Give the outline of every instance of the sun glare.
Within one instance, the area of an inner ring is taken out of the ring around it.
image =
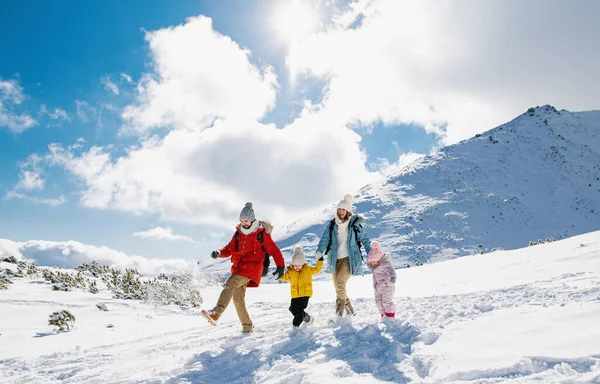
[[[277,4],[272,17],[272,23],[278,37],[290,44],[294,44],[315,30],[318,24],[318,19],[319,15],[312,0],[280,0]]]

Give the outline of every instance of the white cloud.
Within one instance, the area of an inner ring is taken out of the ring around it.
[[[41,104],[39,115],[45,115],[49,116],[53,123],[51,123],[52,126],[56,126],[60,125],[63,121],[72,121],[71,117],[68,115],[66,111],[60,108],[55,108],[54,112],[50,112],[45,104]]]
[[[378,159],[377,166],[378,169],[382,174],[387,175],[398,171],[414,161],[426,155],[412,152],[401,154],[396,162],[390,163],[388,159],[384,158]]]
[[[26,200],[36,204],[42,204],[52,206],[57,206],[65,203],[66,199],[64,195],[60,195],[59,197],[55,198],[47,198],[35,197],[27,195],[13,191],[8,191],[5,196],[6,199],[17,199]]]
[[[19,183],[15,186],[15,190],[24,190],[29,191],[36,190],[40,190],[44,189],[45,184],[45,180],[41,176],[39,171],[35,171],[21,170],[19,177]]]
[[[95,107],[91,106],[86,102],[84,101],[77,100],[75,101],[76,105],[77,113],[80,119],[83,123],[86,123],[90,121],[91,117],[94,118],[96,117],[97,111]]]
[[[120,77],[128,83],[128,84],[132,84],[133,83],[133,79],[132,78],[129,74],[125,73],[120,73]]]
[[[81,264],[96,261],[100,264],[123,270],[127,268],[135,268],[144,275],[157,275],[161,273],[169,273],[188,270],[192,267],[192,263],[181,259],[164,259],[148,258],[141,256],[129,255],[104,246],[87,245],[76,241],[56,242],[38,240],[23,242],[14,242],[4,239],[0,239],[0,250],[4,250],[18,258],[25,258],[32,259],[40,266],[62,266],[68,268],[75,268]]]
[[[6,81],[0,80],[0,127],[6,127],[11,131],[15,133],[20,133],[38,124],[37,121],[27,114],[17,114],[14,110],[14,106],[22,103],[25,98],[22,87],[17,82],[13,80]]]
[[[182,235],[174,234],[171,228],[156,227],[146,231],[133,233],[132,235],[143,238],[147,238],[163,240],[183,241],[190,242],[195,242],[192,238]]]
[[[600,26],[593,17],[600,12],[600,3],[583,2],[576,5],[535,1],[526,2],[506,1],[461,2],[373,0],[352,3],[350,10],[338,16],[336,27],[305,40],[294,48],[287,59],[288,66],[294,70],[328,79],[321,111],[345,122],[359,121],[368,123],[380,120],[387,124],[416,123],[444,137],[445,143],[452,143],[496,126],[523,112],[530,106],[550,103],[560,108],[575,110],[598,108],[600,97],[600,50],[589,49],[600,40]]]
[[[250,52],[240,47],[237,43],[213,30],[211,19],[203,16],[193,18],[189,18],[185,24],[146,33],[146,37],[151,49],[155,73],[144,75],[137,87],[137,102],[125,108],[122,116],[125,122],[124,132],[137,132],[142,133],[152,128],[171,127],[193,130],[203,129],[209,126],[216,117],[257,120],[274,106],[277,83],[272,67],[258,68],[250,62]]]
[[[205,224],[230,228],[237,220],[240,210],[246,201],[254,201],[258,216],[281,224],[300,214],[339,199],[346,193],[351,193],[379,175],[365,169],[366,155],[361,149],[359,135],[324,114],[317,115],[306,110],[301,118],[283,129],[255,121],[272,106],[276,84],[271,68],[259,70],[249,62],[250,54],[228,38],[212,31],[210,19],[199,17],[189,19],[186,25],[146,33],[158,73],[148,74],[138,87],[140,93],[136,104],[128,107],[124,115],[131,127],[141,132],[163,124],[170,124],[171,129],[164,137],[142,136],[138,145],[128,148],[125,156],[115,157],[111,147],[93,147],[84,151],[80,144],[68,148],[52,144],[44,157],[49,165],[64,167],[82,182],[81,201],[84,205],[101,209],[114,209],[127,212],[158,214],[162,219]],[[88,106],[80,101],[78,110]],[[206,128],[214,120],[214,126]]]
[[[164,219],[229,227],[236,221],[240,211],[246,201],[254,201],[258,215],[281,223],[298,214],[338,199],[346,193],[354,191],[376,176],[365,170],[365,155],[359,148],[360,136],[345,127],[325,127],[313,124],[308,117],[283,129],[257,123],[225,121],[216,121],[214,128],[202,131],[175,130],[168,133],[163,139],[153,138],[142,141],[140,145],[129,149],[128,155],[113,160],[109,148],[95,147],[81,154],[54,144],[50,148],[51,163],[66,168],[83,182],[82,203],[95,208],[111,208],[134,213],[157,213]]]
[[[116,95],[119,95],[119,89],[117,85],[117,84],[112,81],[111,81],[110,77],[106,76],[102,78],[101,77],[101,82],[106,90]]]
[[[527,5],[509,3],[521,10],[507,13],[504,3],[461,3],[457,4],[424,2],[412,3],[383,0],[362,2],[351,10],[352,16],[339,18],[337,27],[304,40],[287,58],[290,66],[327,80],[322,104],[308,102],[297,120],[282,129],[256,121],[273,106],[277,83],[271,67],[260,69],[250,62],[250,52],[213,30],[208,17],[191,18],[183,25],[146,33],[155,72],[144,75],[137,88],[137,101],[123,110],[124,131],[143,133],[138,145],[130,147],[124,156],[115,157],[110,147],[72,148],[50,146],[49,163],[66,168],[82,182],[81,203],[96,208],[159,215],[162,219],[229,227],[236,219],[245,201],[254,201],[257,214],[281,224],[337,200],[381,175],[366,170],[366,155],[360,148],[360,136],[345,126],[356,122],[415,123],[451,142],[492,127],[524,111],[528,105],[550,102],[562,107],[585,106],[600,87],[592,87],[599,75],[589,69],[598,61],[593,52],[585,64],[580,49],[558,44],[576,59],[560,57],[564,65],[573,64],[588,75],[589,85],[569,71],[570,81],[558,93],[547,85],[561,78],[538,58],[557,34],[525,33]],[[392,164],[380,162],[381,172],[397,170],[418,154],[405,154]],[[512,31],[506,33],[507,20],[521,23],[514,27],[523,33],[522,40]],[[150,130],[160,127],[171,129],[162,136],[148,136]],[[555,5],[542,6],[537,14],[543,16]],[[513,45],[520,47],[518,56]]]

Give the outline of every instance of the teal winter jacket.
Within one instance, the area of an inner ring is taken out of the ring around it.
[[[370,252],[371,246],[371,242],[366,231],[363,227],[364,218],[359,215],[354,215],[350,217],[348,229],[348,250],[350,265],[350,271],[351,275],[363,275],[363,259],[362,254],[357,242],[357,235],[360,242],[366,253]],[[330,241],[331,245],[328,253],[325,257],[328,261],[327,272],[335,274],[336,270],[338,243],[337,235],[338,227],[337,223],[330,221],[325,228],[317,247],[317,253],[324,254]],[[330,225],[334,226],[330,232]]]

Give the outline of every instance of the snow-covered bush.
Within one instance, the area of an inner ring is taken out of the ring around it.
[[[187,273],[179,274],[177,273],[170,276],[162,274],[148,282],[145,283],[145,289],[147,296],[146,300],[158,304],[164,305],[173,304],[183,306],[198,307],[202,304],[203,300],[200,293],[195,286],[193,276]]]
[[[100,291],[99,290],[97,286],[97,282],[95,281],[90,281],[89,284],[88,288],[88,292],[93,293],[91,294],[96,294]]]
[[[15,277],[15,273],[10,269],[7,268],[2,272],[3,276],[4,276],[8,278],[13,278]]]
[[[123,274],[117,270],[111,269],[109,273],[101,276],[102,280],[113,294],[114,297],[120,299],[125,299],[146,300],[146,295],[144,285],[141,280],[142,276],[136,269],[127,269]]]
[[[83,273],[83,272],[87,271],[95,277],[99,277],[105,274],[110,273],[111,269],[109,266],[105,265],[101,265],[95,261],[91,261],[93,262],[89,264],[85,263],[77,267],[77,270]]]
[[[72,286],[67,283],[63,282],[59,283],[56,283],[52,285],[52,289],[55,291],[63,291],[65,292],[70,291],[72,290]]]
[[[50,314],[48,324],[54,326],[56,326],[58,330],[62,332],[65,331],[70,331],[74,326],[75,320],[75,316],[67,310],[63,310],[55,312]]]
[[[17,268],[23,270],[23,274],[30,276],[34,276],[38,275],[39,271],[38,267],[35,262],[18,262],[19,267]]]
[[[16,264],[18,263],[17,259],[12,255],[8,256],[3,256],[0,260],[1,261],[9,263]]]
[[[67,291],[76,288],[85,289],[89,283],[89,279],[84,276],[82,272],[78,272],[74,274],[68,272],[56,271],[49,269],[42,269],[42,277],[47,281],[53,284],[53,289],[56,290]],[[58,286],[62,288],[59,289],[55,288]]]
[[[5,276],[0,274],[0,290],[4,290],[8,289],[8,284],[12,284],[12,282],[9,278]]]

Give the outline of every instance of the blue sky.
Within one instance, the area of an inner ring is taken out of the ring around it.
[[[225,243],[245,201],[254,201],[259,215],[280,224],[323,207],[440,146],[456,142],[510,120],[533,105],[549,104],[572,110],[597,109],[600,54],[591,48],[600,36],[592,16],[600,7],[593,2],[578,2],[574,7],[533,1],[523,6],[520,2],[456,3],[373,1],[153,1],[117,1],[10,2],[0,5],[0,216],[0,237],[18,241],[38,239],[57,241],[72,240],[143,256],[196,258]],[[553,52],[538,42],[553,41]]]

